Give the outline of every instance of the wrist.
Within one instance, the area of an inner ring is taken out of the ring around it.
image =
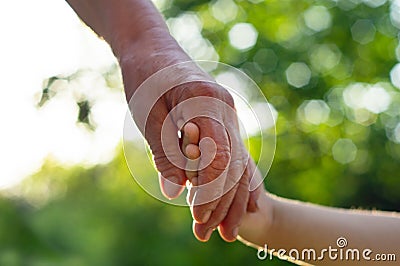
[[[270,194],[266,193],[262,193],[257,200],[258,210],[253,213],[247,213],[242,222],[239,233],[240,239],[246,243],[260,247],[264,247],[264,245],[270,243],[270,242],[274,235],[273,231],[275,227],[274,214],[275,203],[273,199]]]
[[[160,51],[164,48],[179,50],[183,51],[170,34],[166,26],[158,25],[160,26],[153,26],[152,28],[142,29],[139,31],[133,31],[125,27],[114,32],[113,32],[108,41],[114,54],[120,63],[126,61],[133,59],[138,60],[148,58],[151,52]]]
[[[133,1],[127,0],[123,0],[119,1],[111,2],[112,7],[104,11],[105,21],[104,37],[111,47],[118,60],[129,51],[134,44],[140,46],[143,42],[145,40],[152,36],[156,36],[161,39],[171,37],[167,26],[162,16],[152,2],[147,0],[137,0]],[[98,0],[101,1],[108,1],[106,0]]]
[[[143,34],[139,42],[128,42],[122,49],[118,51],[118,58],[121,68],[124,80],[125,90],[129,98],[138,87],[148,78],[160,70],[168,68],[161,76],[160,85],[171,88],[176,87],[187,82],[203,80],[213,80],[204,71],[200,69],[184,51],[170,34],[160,30],[157,35],[157,31],[154,30]]]
[[[118,46],[114,46],[113,50],[119,62],[124,80],[125,90],[128,96],[134,92],[145,80],[158,71],[172,64],[175,64],[184,60],[180,58],[188,58],[183,51],[169,34],[162,31],[157,34],[155,28],[153,31],[144,33],[136,39],[125,37],[118,41]]]

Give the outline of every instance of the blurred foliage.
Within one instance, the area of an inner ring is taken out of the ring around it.
[[[221,260],[231,265],[257,264],[256,251],[239,243],[229,244],[224,242],[215,234],[208,244],[201,243],[194,238],[191,231],[191,217],[188,208],[170,206],[153,199],[138,187],[130,176],[122,153],[107,165],[86,169],[78,167],[66,169],[56,165],[50,161],[43,166],[42,170],[18,187],[18,193],[23,194],[24,198],[9,197],[0,199],[0,206],[2,217],[0,221],[0,265],[171,265],[219,265]],[[139,161],[148,159],[138,157]],[[153,177],[151,172],[148,177]]]
[[[269,101],[278,111],[277,129],[278,143],[275,159],[266,182],[268,190],[282,196],[331,206],[371,208],[400,211],[400,184],[398,175],[400,159],[400,94],[397,88],[400,82],[400,73],[395,66],[398,62],[399,1],[363,0],[268,0],[220,0],[216,1],[164,0],[156,2],[166,17],[172,33],[189,54],[198,59],[217,59],[241,69],[256,81]],[[88,169],[80,168],[64,169],[51,162],[44,165],[42,170],[16,189],[22,197],[3,197],[0,201],[0,265],[219,265],[223,261],[227,264],[236,265],[264,263],[257,260],[255,251],[238,243],[226,244],[215,235],[207,245],[197,242],[191,234],[191,219],[187,209],[162,204],[144,193],[131,180],[122,153],[109,164]],[[78,96],[76,101],[80,109],[78,121],[89,124],[88,116],[93,99]],[[54,77],[46,80],[39,106],[44,105],[56,91],[55,80],[60,78]],[[119,71],[114,65],[110,71],[101,74],[110,88],[122,88],[115,77]],[[288,265],[274,259],[271,265]],[[61,77],[68,82],[75,77]]]

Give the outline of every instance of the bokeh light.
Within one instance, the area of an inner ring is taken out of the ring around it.
[[[363,0],[364,3],[369,6],[373,8],[376,8],[381,6],[385,4],[387,0]]]
[[[394,138],[395,142],[400,143],[400,123],[395,127],[394,132]]]
[[[361,44],[367,44],[373,41],[375,37],[376,31],[376,29],[372,21],[368,19],[360,19],[355,22],[351,28],[351,32],[352,34],[353,40]]]
[[[215,50],[213,46],[207,39],[203,38],[201,31],[202,31],[202,23],[196,13],[190,12],[186,12],[175,18],[171,18],[167,20],[171,33],[178,42],[193,59],[200,60],[218,60],[218,55]]]
[[[256,43],[257,41],[258,33],[254,26],[248,23],[238,23],[233,26],[229,32],[229,39],[232,46],[240,50],[246,50],[253,47]]]
[[[334,159],[338,162],[342,164],[347,164],[355,160],[357,153],[357,147],[353,142],[351,139],[340,139],[335,142],[335,143],[332,148],[332,154]]]
[[[303,62],[297,62],[293,63],[287,68],[286,73],[286,77],[289,84],[294,87],[299,88],[303,87],[309,84],[311,77],[311,71],[307,65]]]
[[[212,4],[211,8],[213,16],[218,20],[224,23],[228,23],[236,18],[238,12],[238,8],[234,1],[230,0],[219,0]]]
[[[318,125],[327,121],[329,117],[330,112],[330,108],[329,107],[324,101],[320,100],[310,100],[302,103],[298,109],[299,115],[303,117],[306,122],[316,125]]]
[[[392,0],[392,3],[390,7],[390,17],[393,24],[398,28],[400,28],[400,0]]]
[[[356,109],[360,109],[364,108],[369,111],[377,114],[386,111],[391,103],[391,97],[387,91],[383,87],[378,84],[373,85],[358,83],[350,85],[343,93],[344,101],[350,108]]]
[[[253,60],[261,71],[263,73],[269,73],[275,70],[277,66],[279,59],[276,54],[272,49],[259,49],[254,56]]]
[[[399,89],[400,89],[400,64],[396,64],[392,69],[390,72],[390,78],[393,85]]]
[[[317,32],[327,29],[331,26],[332,20],[331,16],[328,10],[325,6],[311,6],[309,9],[304,12],[304,17],[305,23],[307,27]]]
[[[340,61],[341,57],[341,53],[337,46],[333,44],[329,45],[325,44],[321,45],[318,45],[311,50],[310,59],[313,68],[319,72],[321,73],[325,73],[337,66]]]

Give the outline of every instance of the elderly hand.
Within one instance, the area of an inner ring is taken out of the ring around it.
[[[210,238],[211,232],[219,226],[221,236],[227,241],[235,241],[240,223],[247,210],[256,211],[256,201],[259,193],[258,189],[251,193],[249,189],[251,179],[255,170],[255,166],[243,144],[240,137],[237,115],[234,106],[233,98],[226,89],[212,81],[211,77],[204,73],[193,63],[184,64],[172,65],[161,71],[156,73],[140,85],[130,100],[130,106],[134,119],[148,142],[153,154],[156,167],[160,174],[161,189],[166,197],[175,198],[181,194],[187,179],[186,173],[197,169],[185,167],[187,159],[181,152],[178,136],[178,131],[182,129],[182,125],[190,121],[196,124],[199,130],[198,138],[200,149],[206,151],[197,161],[198,172],[197,183],[198,188],[190,204],[193,217],[195,221],[194,228],[195,235],[199,240],[206,241]],[[132,65],[129,60],[121,63],[125,86],[130,86],[130,77],[131,69],[136,67],[137,59]]]

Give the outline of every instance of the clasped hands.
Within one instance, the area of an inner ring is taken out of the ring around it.
[[[167,81],[171,74],[181,71],[181,66],[167,74],[161,74],[153,80],[147,79],[136,91],[130,100],[130,106],[134,119],[150,146],[159,175],[161,191],[168,198],[174,198],[179,196],[184,190],[186,184],[188,184],[188,201],[194,221],[193,226],[194,235],[201,241],[207,241],[216,228],[225,241],[234,241],[237,237],[242,219],[247,212],[255,212],[257,208],[257,201],[261,188],[257,188],[255,184],[260,181],[253,178],[257,170],[255,165],[241,141],[237,116],[234,106],[233,98],[227,90],[214,82],[198,69],[192,70],[183,69],[184,73],[197,72],[194,79],[185,75],[178,85]],[[179,138],[178,131],[183,132]]]

